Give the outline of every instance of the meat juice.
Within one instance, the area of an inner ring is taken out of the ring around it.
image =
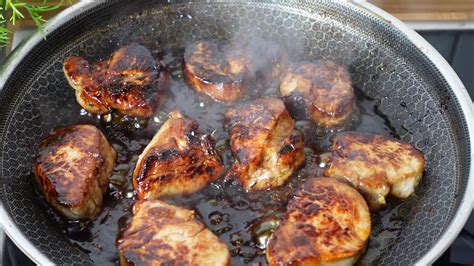
[[[168,66],[172,77],[171,85],[164,102],[150,119],[144,120],[114,114],[102,116],[90,115],[82,109],[79,115],[88,116],[104,133],[117,152],[117,163],[110,181],[109,188],[104,197],[104,206],[102,212],[94,221],[80,222],[68,222],[59,217],[50,207],[46,206],[52,218],[68,239],[91,257],[95,264],[104,265],[119,265],[116,241],[119,235],[131,220],[131,211],[135,198],[131,180],[133,171],[139,155],[166,119],[169,112],[173,110],[179,110],[199,123],[201,131],[212,134],[216,141],[216,148],[227,170],[232,166],[233,162],[226,125],[225,114],[232,104],[213,101],[210,97],[194,91],[185,84],[182,77],[181,65],[182,51],[173,51],[159,54]],[[310,121],[298,120],[295,127],[304,134],[306,163],[301,170],[291,176],[285,186],[263,191],[247,192],[234,180],[226,180],[222,177],[202,190],[189,196],[168,198],[167,201],[196,211],[198,219],[202,222],[227,245],[231,253],[231,265],[266,265],[265,250],[268,238],[276,228],[286,209],[287,204],[301,183],[309,177],[320,176],[324,169],[331,136],[334,132],[317,126]],[[377,109],[378,101],[365,96],[359,89],[355,88],[357,99],[358,112],[344,130],[362,131],[397,136],[389,122]],[[383,250],[377,245],[377,237],[382,232],[385,238],[395,239],[401,227],[396,211],[396,202],[389,202],[388,206],[380,213],[373,215],[373,232],[364,262],[370,262],[378,257]],[[277,85],[253,88],[241,101],[249,100],[258,97],[279,97]]]

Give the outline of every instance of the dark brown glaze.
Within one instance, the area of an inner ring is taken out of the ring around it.
[[[121,75],[116,79],[122,79],[118,82],[125,84],[142,85],[152,84],[151,83],[158,78],[158,70],[160,66],[158,65],[150,51],[143,46],[138,44],[133,44],[126,46],[119,49],[113,53],[109,61],[108,70],[112,73]]]
[[[293,114],[301,112],[310,117],[313,121],[319,125],[327,127],[336,127],[341,125],[348,121],[356,107],[355,102],[356,98],[353,90],[349,73],[343,66],[338,65],[334,62],[329,60],[306,63],[292,64],[288,71],[283,77],[280,86],[280,92],[287,106]]]
[[[224,167],[219,157],[214,149],[215,142],[211,135],[204,134],[200,131],[198,123],[194,120],[184,117],[180,113],[175,111],[170,113],[170,119],[166,121],[139,157],[133,176],[133,183],[137,193],[138,198],[142,199],[155,198],[166,196],[187,195],[200,190],[220,177],[224,171]]]
[[[133,207],[133,217],[129,226],[124,232],[117,242],[119,251],[121,265],[168,265],[172,266],[185,265],[208,265],[225,266],[230,264],[230,254],[226,245],[200,222],[195,219],[195,212],[157,200],[137,201]]]
[[[332,141],[332,161],[330,166],[324,173],[325,176],[335,177],[345,179],[354,185],[366,198],[372,210],[377,210],[384,206],[386,202],[385,197],[390,194],[401,199],[405,199],[411,195],[414,191],[421,178],[424,167],[424,159],[423,154],[412,146],[397,139],[381,135],[359,132],[344,132],[336,135]]]
[[[245,189],[250,190],[266,189],[279,186],[285,183],[289,176],[301,167],[304,163],[305,158],[304,153],[302,134],[294,129],[294,121],[289,114],[281,100],[272,98],[262,98],[254,101],[242,104],[227,112],[226,116],[229,121],[229,131],[231,143],[231,149],[236,161],[229,174],[237,177],[237,178]]]
[[[286,213],[279,227],[273,234],[269,241],[266,252],[267,261],[269,265],[325,265],[331,263],[339,265],[354,265],[364,250],[371,231],[371,222],[369,209],[363,197],[349,185],[331,178],[309,178],[300,188],[293,199],[289,202]]]
[[[205,93],[217,101],[228,102],[233,102],[242,96],[247,91],[251,78],[252,71],[250,61],[242,46],[235,44],[229,44],[215,40],[199,41],[186,47],[183,58],[183,76],[188,85],[198,92]]]
[[[160,107],[159,121],[149,120],[145,127],[135,130],[134,120],[123,120],[117,112],[113,113],[114,118],[110,121],[86,114],[82,116],[71,116],[62,118],[70,121],[85,120],[100,126],[107,138],[117,151],[119,157],[104,198],[103,208],[96,220],[78,223],[65,221],[45,205],[46,215],[51,218],[48,222],[55,226],[74,245],[85,251],[96,265],[117,265],[119,260],[116,242],[118,233],[123,231],[131,220],[131,207],[135,201],[132,183],[132,174],[138,157],[166,118],[165,114],[177,109],[181,110],[199,123],[201,130],[208,132],[215,130],[216,148],[226,168],[231,168],[234,162],[230,148],[227,144],[229,137],[223,126],[224,115],[229,105],[212,100],[204,95],[189,88],[182,79],[182,49],[164,51],[163,55],[173,78],[164,103]],[[330,148],[330,134],[325,130],[323,136],[315,125],[306,121],[296,121],[296,126],[304,135],[305,152],[310,150],[314,152],[307,153],[305,167],[292,175],[284,185],[268,190],[245,192],[239,184],[220,178],[202,190],[190,195],[165,198],[169,202],[196,211],[196,217],[228,246],[231,253],[231,265],[267,265],[265,255],[267,239],[278,225],[296,188],[309,176],[322,175],[322,158]],[[391,243],[396,240],[402,230],[405,215],[396,199],[389,197],[387,207],[373,215],[373,231],[367,252],[362,259],[362,264],[369,265],[376,264],[385,251],[385,243]],[[378,110],[379,100],[367,97],[355,87],[360,121],[350,124],[351,130],[375,132],[381,134],[396,136],[394,128],[387,119]],[[72,104],[73,114],[80,114],[80,106]],[[122,177],[124,183],[116,183],[115,177]]]
[[[123,114],[132,116],[147,117],[154,115],[154,111],[163,99],[164,95],[164,90],[168,87],[169,79],[169,75],[165,66],[161,63],[157,63],[148,49],[141,45],[135,43],[123,47],[114,52],[108,61],[90,62],[81,57],[74,56],[65,60],[63,65],[65,74],[69,83],[76,91],[76,98],[79,104],[89,112],[97,114],[106,114],[111,112],[111,110],[116,110]]]
[[[39,153],[34,168],[37,184],[48,203],[69,220],[94,219],[102,209],[103,194],[107,189],[109,178],[115,165],[116,153],[99,129],[91,125],[76,125],[53,131],[39,146]]]

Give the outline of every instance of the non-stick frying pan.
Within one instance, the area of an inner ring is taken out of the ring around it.
[[[179,48],[193,41],[210,37],[226,39],[255,35],[293,45],[293,51],[303,60],[329,58],[348,66],[355,86],[376,101],[378,113],[386,117],[401,139],[414,145],[424,153],[427,163],[422,181],[414,196],[397,207],[397,220],[383,219],[378,223],[396,223],[397,231],[389,233],[375,226],[366,257],[377,254],[368,260],[363,258],[361,262],[387,264],[426,264],[435,260],[457,235],[471,211],[474,194],[474,174],[472,165],[473,117],[470,98],[455,73],[435,50],[419,36],[390,15],[366,3],[358,3],[299,0],[197,1],[96,1],[80,2],[59,15],[46,26],[47,39],[37,33],[16,49],[3,66],[0,81],[0,193],[2,201],[1,220],[6,232],[23,251],[38,263],[78,264],[91,263],[89,255],[76,245],[71,244],[53,221],[34,191],[31,170],[37,144],[54,128],[84,121],[78,114],[79,108],[62,72],[62,62],[65,57],[80,53],[96,59],[103,57],[122,44],[136,41],[156,49]]]

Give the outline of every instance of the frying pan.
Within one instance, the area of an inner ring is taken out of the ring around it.
[[[305,60],[328,58],[348,66],[355,86],[377,102],[377,112],[386,117],[401,139],[414,145],[424,153],[427,163],[423,179],[414,196],[397,207],[397,232],[390,234],[375,227],[362,263],[393,264],[427,264],[433,262],[449,245],[461,230],[472,208],[474,193],[474,174],[472,165],[474,130],[471,100],[459,79],[443,58],[423,39],[387,13],[367,3],[294,0],[288,1],[275,0],[165,1],[84,1],[67,9],[46,25],[46,40],[38,32],[19,46],[7,59],[1,70],[0,85],[0,172],[1,222],[7,234],[34,261],[41,264],[88,264],[92,262],[87,253],[69,242],[51,219],[34,192],[31,170],[37,145],[52,129],[83,121],[78,112],[73,93],[62,72],[62,61],[68,56],[80,53],[98,59],[108,54],[121,44],[136,41],[152,48],[168,49],[182,47],[190,42],[211,37],[227,39],[255,34],[268,39],[294,44],[294,50]],[[381,223],[395,223],[387,217]]]

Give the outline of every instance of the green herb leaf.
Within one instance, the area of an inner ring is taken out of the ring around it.
[[[3,14],[0,14],[0,48],[4,47],[8,44],[9,40],[10,32],[7,28],[6,25],[8,21],[14,25],[19,20],[25,19],[25,10],[30,17],[31,17],[38,29],[45,38],[44,29],[43,25],[46,21],[43,17],[42,13],[59,9],[63,4],[63,0],[61,0],[59,4],[53,5],[49,5],[47,0],[43,0],[40,4],[36,5],[31,5],[24,1],[14,0],[1,0],[2,2],[4,1],[4,8],[0,8],[0,12],[4,11],[8,14],[11,10],[11,14],[9,18],[4,17]]]

